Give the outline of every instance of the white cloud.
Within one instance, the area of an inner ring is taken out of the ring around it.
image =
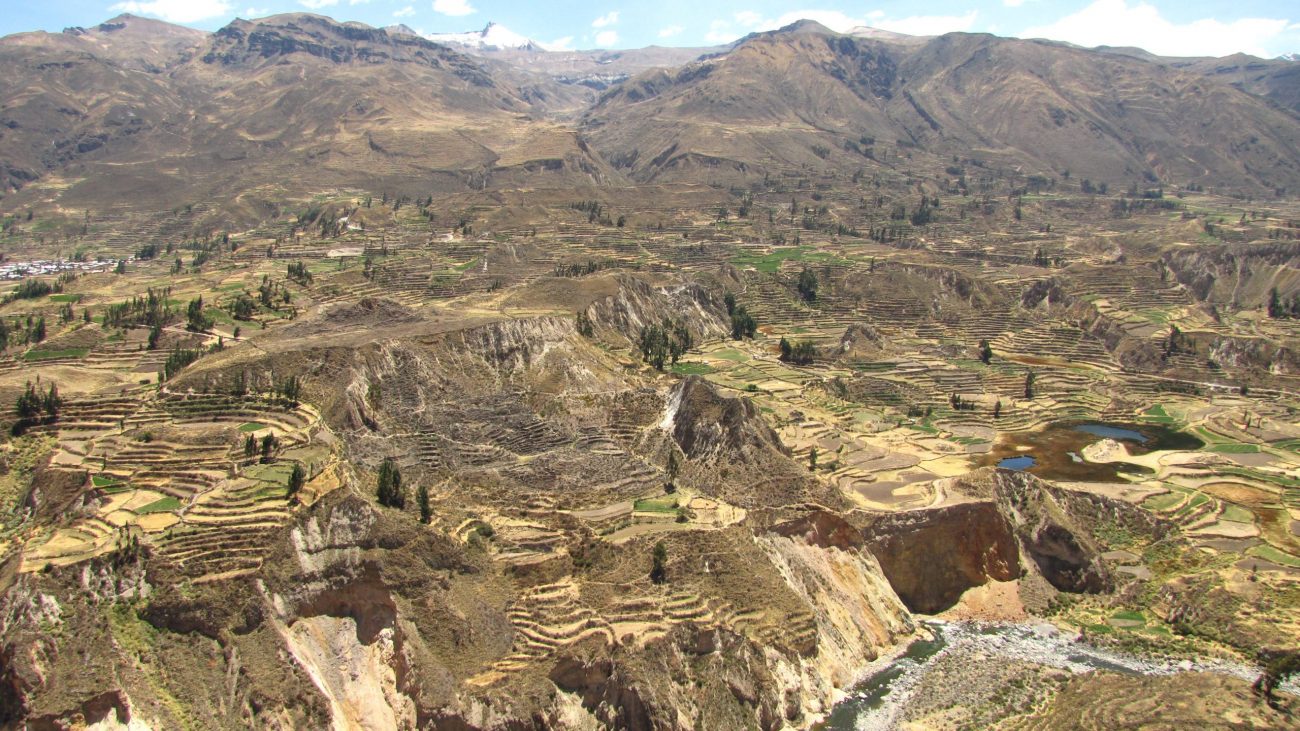
[[[619,20],[619,11],[612,11],[604,15],[597,18],[592,22],[592,27],[601,28],[617,24]]]
[[[967,32],[971,30],[977,17],[977,12],[973,10],[963,15],[957,16],[914,16],[895,20],[885,19],[877,21],[874,25],[878,28],[904,34],[924,36],[933,35],[940,35],[952,32]]]
[[[618,41],[618,33],[612,30],[599,32],[595,37],[597,47],[602,48],[608,48],[614,46]]]
[[[469,4],[468,0],[434,0],[432,6],[434,11],[444,15],[455,17],[470,15],[478,11]]]
[[[270,13],[270,8],[247,7],[241,16],[248,19],[264,17]]]
[[[1003,5],[1005,6],[1014,8],[1022,6],[1026,0],[1003,0]]]
[[[867,19],[861,18],[855,18],[834,10],[805,10],[786,13],[774,21],[767,21],[761,30],[768,30],[783,27],[803,19],[813,20],[836,32],[846,32],[856,27],[868,25]]]
[[[738,38],[741,34],[731,30],[729,22],[722,20],[716,20],[711,22],[709,31],[704,36],[707,42],[715,44],[721,44],[730,42]]]
[[[169,22],[178,23],[189,23],[224,15],[230,13],[234,6],[227,0],[149,0],[145,1],[132,0],[111,5],[110,10],[156,17]]]
[[[1087,47],[1103,45],[1118,46],[1136,46],[1160,55],[1181,56],[1222,56],[1243,52],[1266,57],[1270,55],[1265,46],[1287,31],[1290,19],[1244,18],[1225,22],[1212,17],[1179,24],[1164,18],[1156,8],[1140,0],[1131,5],[1125,0],[1097,0],[1090,5],[1049,25],[1028,28],[1018,35],[1029,38],[1045,38],[1064,41]]]
[[[572,44],[574,40],[574,36],[567,36],[553,40],[549,43],[539,43],[545,50],[552,51],[569,51],[573,50]]]
[[[685,29],[679,25],[670,25],[661,29],[658,33],[658,38],[669,38],[681,34]]]
[[[852,16],[837,10],[804,9],[785,13],[773,20],[751,11],[742,11],[733,16],[734,21],[714,20],[704,38],[709,42],[721,43],[733,40],[746,33],[778,29],[804,19],[817,22],[833,31],[844,33],[858,27],[869,26],[911,35],[940,35],[944,33],[970,30],[973,26],[978,12],[972,11],[960,16],[915,16],[893,19],[888,18],[884,12],[878,10],[872,11],[861,17]]]
[[[398,10],[393,12],[393,17],[400,18],[414,16],[416,12],[414,6],[408,5]]]
[[[298,0],[299,3],[305,7],[315,10],[336,5],[339,0]]]

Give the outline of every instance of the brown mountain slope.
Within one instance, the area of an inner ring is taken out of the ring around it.
[[[954,33],[911,46],[840,35],[806,21],[778,31],[751,36],[727,55],[688,66],[674,73],[652,72],[636,77],[602,97],[584,123],[599,151],[643,181],[676,174],[693,163],[742,171],[803,166],[863,165],[860,157],[838,153],[849,143],[897,143],[943,155],[976,153],[1045,173],[1065,171],[1110,181],[1171,180],[1225,186],[1281,187],[1300,183],[1300,147],[1295,135],[1298,119],[1262,99],[1200,76],[1135,59],[1044,43]]]
[[[448,48],[417,38],[302,13],[234,23],[209,36],[161,75],[122,66],[112,56],[66,50],[67,42],[0,43],[0,57],[7,53],[21,72],[0,85],[0,108],[17,126],[0,138],[0,153],[12,191],[54,171],[72,180],[61,201],[68,205],[139,203],[155,210],[204,199],[229,200],[259,187],[274,196],[293,196],[331,187],[356,187],[422,194],[434,190],[481,188],[499,178],[510,182],[533,177],[559,185],[588,183],[606,174],[601,163],[586,153],[574,133],[542,119],[536,84],[527,88],[518,77]],[[63,140],[64,155],[48,154],[48,137]]]

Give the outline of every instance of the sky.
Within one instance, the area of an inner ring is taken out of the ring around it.
[[[953,31],[982,32],[1025,38],[1049,38],[1087,46],[1136,46],[1164,56],[1220,56],[1243,52],[1267,58],[1300,52],[1300,4],[1292,0],[1101,0],[958,0],[924,3],[902,1],[856,2],[829,0],[782,2],[767,0],[584,0],[143,0],[27,0],[12,3],[0,16],[0,35],[32,30],[59,31],[68,26],[91,26],[125,11],[206,30],[215,30],[236,17],[253,18],[279,13],[308,11],[380,27],[401,22],[424,34],[479,30],[492,21],[553,49],[634,48],[650,45],[707,46],[730,42],[751,32],[777,28],[801,18],[812,18],[839,32],[862,25],[916,35],[935,35]]]

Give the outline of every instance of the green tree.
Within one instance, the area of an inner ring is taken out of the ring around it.
[[[417,504],[420,514],[420,521],[425,524],[431,523],[432,513],[428,489],[426,485],[422,484],[417,489],[416,496]]]
[[[272,433],[268,433],[262,438],[260,447],[261,457],[261,462],[265,464],[271,462],[271,455],[278,445],[278,440]]]
[[[1002,407],[1002,403],[999,398],[995,403],[993,410],[993,419],[999,419]]]
[[[39,415],[42,407],[42,400],[36,391],[32,383],[28,381],[24,392],[18,397],[16,405],[16,412],[20,419],[31,419]]]
[[[744,306],[738,306],[732,315],[731,320],[731,329],[733,339],[738,340],[745,338],[753,338],[757,331],[757,323]]]
[[[809,452],[809,471],[816,471],[817,463],[818,451],[816,447],[812,446]]]
[[[805,267],[800,274],[798,280],[797,289],[802,299],[807,302],[812,302],[816,300],[818,289],[818,281],[814,272],[810,269]]]
[[[1253,690],[1264,697],[1269,704],[1276,707],[1277,703],[1274,693],[1276,687],[1284,682],[1290,677],[1300,674],[1300,651],[1292,650],[1286,650],[1280,652],[1272,653],[1264,658],[1263,671],[1252,686]]]
[[[1275,319],[1283,316],[1284,311],[1282,305],[1278,291],[1276,287],[1271,287],[1269,294],[1269,298],[1267,306],[1267,312],[1269,317]]]
[[[654,547],[652,557],[652,568],[649,576],[654,584],[664,584],[667,580],[667,549],[664,541],[658,541]]]
[[[258,449],[257,439],[251,433],[246,436],[244,447],[244,456],[247,458],[251,458],[257,455]]]
[[[990,364],[993,352],[989,342],[986,338],[980,341],[980,360],[986,365]]]
[[[287,498],[292,502],[296,502],[299,493],[305,482],[305,472],[301,464],[295,463],[292,468],[287,485]]]
[[[396,463],[390,458],[385,458],[379,468],[377,484],[377,498],[381,505],[401,509],[405,508],[405,494],[403,490],[400,470]]]
[[[51,418],[57,418],[59,412],[64,402],[58,392],[57,385],[52,383],[49,388],[43,399],[42,406],[45,413]]]
[[[734,294],[728,291],[724,295],[724,305],[725,305],[728,317],[732,316],[736,310],[736,298]]]
[[[204,332],[210,329],[213,324],[212,320],[205,315],[203,311],[203,299],[201,295],[188,303],[187,310],[187,330],[195,332]]]
[[[1033,370],[1029,370],[1026,374],[1024,386],[1024,397],[1031,400],[1034,398],[1034,390],[1036,379],[1036,375]]]

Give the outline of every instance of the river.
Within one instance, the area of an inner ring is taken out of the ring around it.
[[[866,669],[865,677],[817,728],[823,731],[881,731],[897,727],[903,718],[909,702],[927,673],[929,661],[950,653],[973,654],[977,653],[1036,663],[1078,673],[1102,670],[1137,675],[1165,675],[1193,671],[1226,673],[1251,682],[1259,675],[1257,667],[1215,659],[1193,660],[1155,659],[1135,656],[1075,641],[1075,637],[1046,622],[1019,623],[952,622],[928,620],[923,623],[932,637],[914,641],[901,652],[878,660]],[[1300,690],[1293,681],[1283,686],[1283,690],[1294,693]]]

